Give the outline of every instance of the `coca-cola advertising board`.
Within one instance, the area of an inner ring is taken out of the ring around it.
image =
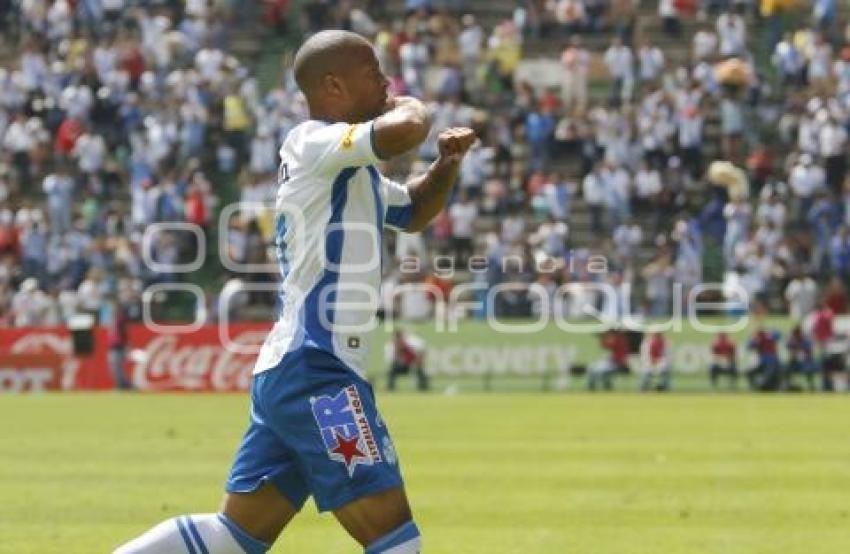
[[[130,324],[128,331],[128,343],[125,353],[125,374],[138,391],[245,391],[249,389],[252,370],[261,344],[270,328],[270,324],[238,323],[224,327],[208,325],[189,333],[171,333],[161,330],[154,331],[140,324]],[[98,327],[93,330],[95,347],[91,355],[75,356],[70,332],[66,327],[31,328],[0,329],[0,371],[0,392],[35,392],[43,390],[105,390],[114,388],[114,380],[109,365],[107,329]]]
[[[270,328],[270,324],[232,324],[227,327],[205,326],[196,331],[185,334],[168,334],[154,331],[142,325],[133,326],[129,331],[130,350],[128,364],[130,381],[138,390],[153,391],[245,391],[249,389],[252,371],[261,345]]]

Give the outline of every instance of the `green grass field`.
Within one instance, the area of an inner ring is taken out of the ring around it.
[[[561,394],[404,395],[380,397],[382,409],[391,426],[428,553],[651,553],[832,554],[850,549],[850,441],[846,440],[850,406],[845,396],[718,394],[660,396]],[[0,397],[0,553],[102,553],[173,514],[215,511],[230,461],[247,419],[246,395],[122,395],[105,393]],[[360,551],[329,516],[319,516],[310,502],[272,551],[304,554],[355,553]]]

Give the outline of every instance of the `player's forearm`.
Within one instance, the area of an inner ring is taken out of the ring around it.
[[[454,185],[457,180],[460,166],[460,160],[449,157],[441,157],[432,164],[427,172],[408,183],[408,188],[414,213],[407,231],[416,232],[423,230],[446,205]]]
[[[387,111],[375,120],[374,126],[376,155],[384,159],[388,159],[408,151],[420,145],[427,137],[431,127],[431,116],[426,104],[412,97],[397,97],[392,99],[387,107]]]

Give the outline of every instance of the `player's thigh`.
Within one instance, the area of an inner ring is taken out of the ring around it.
[[[224,498],[221,511],[244,531],[253,537],[270,544],[276,540],[286,525],[296,514],[298,510],[271,483],[266,482],[256,490],[244,493],[228,492]]]
[[[333,511],[336,518],[352,537],[365,547],[391,532],[412,519],[411,512],[404,488],[398,487],[372,495],[359,498],[340,508]]]

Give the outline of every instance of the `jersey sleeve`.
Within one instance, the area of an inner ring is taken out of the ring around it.
[[[385,196],[386,208],[384,222],[387,227],[402,231],[407,230],[413,217],[413,205],[407,187],[388,178],[382,175],[381,178]]]
[[[381,161],[374,150],[373,141],[373,121],[352,124],[344,123],[335,123],[318,129],[308,137],[309,147],[317,152],[316,161],[319,170],[331,173],[337,172],[347,167],[361,167],[376,164]]]

